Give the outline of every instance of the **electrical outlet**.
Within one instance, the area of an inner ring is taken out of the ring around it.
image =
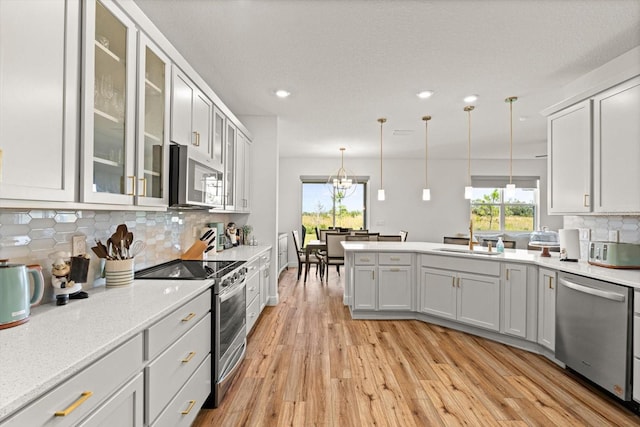
[[[580,228],[579,231],[579,239],[582,241],[589,241],[591,238],[591,234],[590,232],[591,230],[587,228]]]
[[[87,253],[86,246],[86,236],[83,234],[79,234],[81,235],[76,235],[72,236],[72,256],[82,255]]]
[[[619,242],[619,231],[617,230],[609,230],[608,233],[608,240],[611,242]]]

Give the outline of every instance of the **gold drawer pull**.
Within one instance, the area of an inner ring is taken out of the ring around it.
[[[549,289],[554,289],[553,286],[552,282],[553,280],[553,279],[550,275],[549,280]]]
[[[194,313],[192,311],[189,315],[182,319],[182,322],[187,322],[194,318],[197,315]]]
[[[360,258],[360,261],[363,262],[368,262],[371,260],[368,258]]]
[[[391,268],[390,271],[393,272],[398,272],[401,270],[398,268]]]
[[[188,415],[191,411],[193,408],[195,404],[195,400],[191,400],[190,399],[188,408],[184,411],[181,412],[182,415]]]
[[[76,409],[94,394],[90,391],[86,391],[81,394],[81,395],[77,400],[64,410],[55,412],[54,416],[66,416],[73,412]]]
[[[196,353],[194,352],[190,352],[188,356],[180,361],[183,363],[187,363],[194,357]]]
[[[390,257],[390,260],[393,261],[400,261],[400,257],[392,257],[394,256]]]

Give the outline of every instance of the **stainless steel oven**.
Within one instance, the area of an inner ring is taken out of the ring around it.
[[[558,278],[556,316],[556,358],[564,363],[570,368],[607,390],[624,401],[631,401],[632,329],[633,291],[627,287],[567,273],[560,273]]]
[[[228,279],[230,283],[222,288],[219,294],[214,296],[216,325],[214,337],[215,342],[214,349],[215,355],[214,359],[218,362],[214,368],[216,383],[213,395],[215,408],[221,402],[245,356],[246,350],[246,277],[244,273],[239,273]]]

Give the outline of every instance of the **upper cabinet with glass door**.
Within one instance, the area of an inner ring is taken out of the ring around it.
[[[83,202],[123,204],[133,204],[137,179],[134,174],[135,164],[135,115],[136,31],[134,25],[121,10],[109,0],[84,2],[84,52],[83,139]]]
[[[138,51],[139,55],[138,96],[137,122],[138,126],[137,149],[136,204],[150,206],[168,206],[168,172],[169,102],[170,72],[169,67],[170,61],[144,34],[140,34]]]
[[[236,183],[235,179],[236,169],[236,128],[228,119],[226,122],[226,142],[224,152],[225,157],[224,178],[224,210],[234,211],[236,207]]]

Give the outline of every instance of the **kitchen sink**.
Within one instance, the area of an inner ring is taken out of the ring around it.
[[[492,252],[477,250],[462,249],[448,248],[438,248],[437,251],[455,253],[459,253],[472,255],[489,256],[493,256],[500,255],[500,253],[496,251]]]

